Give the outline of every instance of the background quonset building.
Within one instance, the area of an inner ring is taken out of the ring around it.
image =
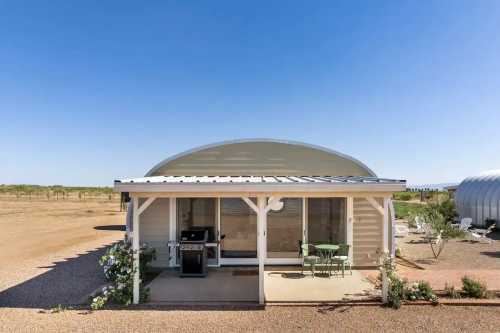
[[[473,220],[473,224],[480,226],[486,226],[486,219],[495,219],[497,227],[500,227],[500,170],[493,170],[481,174],[477,176],[468,177],[460,183],[455,195],[455,200],[458,212],[461,218],[470,216]]]

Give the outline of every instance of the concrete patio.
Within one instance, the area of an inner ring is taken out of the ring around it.
[[[368,281],[360,271],[354,270],[346,273],[344,277],[340,274],[335,274],[330,277],[327,275],[317,275],[313,278],[310,272],[304,272],[304,274],[296,270],[273,270],[265,272],[265,290],[266,302],[287,302],[291,303],[296,302],[331,302],[345,300],[363,300],[376,298],[380,296],[380,292],[374,288],[374,285]]]
[[[154,303],[183,303],[206,302],[258,302],[258,270],[253,267],[226,267],[222,268],[211,268],[207,277],[203,278],[179,278],[177,270],[165,270],[148,285],[150,289],[150,301]],[[340,274],[329,276],[323,275],[317,275],[313,278],[310,272],[301,273],[297,267],[266,268],[264,279],[265,301],[277,303],[331,302],[345,300],[363,300],[377,298],[380,294],[360,271],[353,270],[351,275],[348,271],[343,278]]]

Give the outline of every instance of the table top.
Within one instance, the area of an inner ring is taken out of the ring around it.
[[[315,245],[315,248],[321,250],[328,250],[332,251],[340,249],[338,245],[330,244],[318,244],[320,245]]]

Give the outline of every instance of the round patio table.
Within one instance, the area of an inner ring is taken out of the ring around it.
[[[315,249],[319,252],[320,256],[320,260],[322,265],[326,265],[326,268],[328,271],[329,276],[331,276],[331,270],[332,266],[331,263],[331,259],[336,251],[339,249],[339,245],[329,244],[318,244],[320,245],[315,245]],[[322,270],[322,273],[326,272],[326,270]]]

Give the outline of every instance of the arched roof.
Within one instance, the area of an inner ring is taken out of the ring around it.
[[[179,175],[210,176],[224,175],[231,176],[253,175],[258,176],[295,176],[318,175],[345,176],[371,176],[376,177],[375,173],[364,164],[352,157],[324,147],[293,141],[266,139],[246,139],[242,140],[225,141],[195,148],[173,156],[160,162],[149,171],[145,176]]]
[[[463,180],[458,187],[455,196],[455,200],[458,212],[461,217],[471,217],[474,224],[480,225],[484,225],[485,219],[489,218],[497,220],[497,225],[500,225],[500,170],[492,170],[476,176],[469,177]]]

